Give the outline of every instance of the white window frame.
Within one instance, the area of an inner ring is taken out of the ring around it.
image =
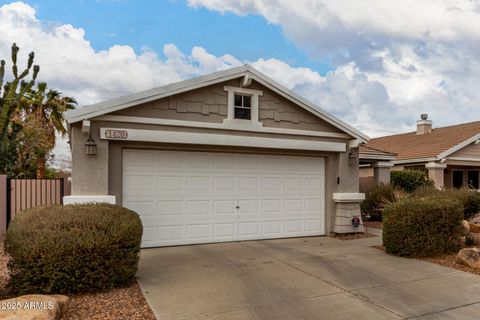
[[[224,86],[224,90],[227,91],[228,98],[227,101],[228,106],[227,117],[223,122],[225,126],[238,128],[243,127],[246,129],[262,127],[263,126],[261,122],[259,122],[259,96],[263,96],[263,91],[244,88],[240,87]],[[235,111],[234,98],[235,94],[239,95],[250,96],[251,98],[251,120],[243,119],[235,119]]]

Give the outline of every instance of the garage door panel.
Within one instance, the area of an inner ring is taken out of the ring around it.
[[[302,199],[300,198],[298,199],[285,199],[285,212],[288,214],[302,212]]]
[[[301,158],[289,157],[287,157],[283,159],[283,170],[285,173],[292,172],[298,173],[299,172],[303,172],[305,169],[305,159]]]
[[[282,190],[282,181],[281,177],[274,177],[269,176],[265,177],[262,177],[262,191],[272,192],[273,191],[278,192]]]
[[[240,222],[239,225],[239,237],[249,237],[254,236],[258,237],[260,235],[259,232],[259,224],[261,224],[257,221],[252,221],[254,222]]]
[[[258,199],[239,199],[237,203],[238,209],[235,210],[240,217],[245,215],[252,214],[258,215],[258,207],[259,209],[258,203]]]
[[[236,233],[235,230],[236,223],[232,221],[233,222],[227,223],[218,223],[214,224],[214,239],[218,239],[223,238],[231,239],[235,238]]]
[[[152,151],[155,156],[153,157],[154,161],[153,165],[154,165],[156,169],[161,169],[168,168],[169,170],[174,169],[182,168],[184,167],[184,163],[183,159],[179,159],[177,153],[175,152],[163,152],[160,154],[156,152]]]
[[[282,200],[283,199],[280,198],[276,199],[265,199],[261,200],[262,202],[262,213],[265,215],[271,214],[275,214],[278,215],[282,210]]]
[[[206,200],[187,200],[186,203],[186,214],[189,215],[209,215],[211,212],[210,201]]]
[[[137,192],[141,193],[148,192],[152,192],[155,188],[154,189],[155,183],[155,178],[150,175],[144,174],[132,173],[124,175],[124,183],[126,187],[126,191],[130,193]]]
[[[160,193],[166,191],[181,191],[182,189],[182,177],[180,176],[172,176],[168,175],[168,176],[159,175],[158,177],[157,175],[157,193]]]
[[[261,158],[261,169],[267,171],[272,171],[277,172],[281,170],[282,168],[282,162],[280,157],[268,157],[264,156],[262,157]]]
[[[305,191],[308,192],[323,191],[323,178],[317,177],[319,178],[306,178],[304,179],[305,187]]]
[[[295,157],[217,153],[146,150],[132,150],[128,149],[124,151],[123,186],[123,205],[139,213],[144,226],[143,247],[163,246],[183,244],[299,236],[324,234],[324,160],[319,158]]]
[[[186,237],[189,239],[201,239],[208,240],[210,237],[210,225],[208,224],[188,224],[186,227]]]
[[[231,199],[227,200],[213,200],[214,214],[217,215],[234,214],[235,212],[235,206],[236,200],[234,199]]]
[[[259,186],[259,178],[255,176],[254,177],[248,176],[242,176],[238,177],[238,188],[239,192],[258,192]]]
[[[151,170],[154,166],[155,161],[154,160],[154,152],[150,150],[126,150],[124,158],[124,163],[130,168],[139,170],[144,169]]]
[[[305,231],[308,232],[317,232],[322,231],[323,224],[323,220],[321,219],[308,219],[306,220],[305,221]]]
[[[216,176],[214,177],[213,178],[213,191],[217,192],[221,192],[223,193],[235,191],[235,177],[233,176]]]
[[[267,236],[270,235],[277,235],[282,233],[282,221],[278,220],[276,221],[264,221],[262,224],[263,234]]]
[[[302,220],[288,220],[284,222],[285,228],[285,233],[298,233],[302,232],[303,228],[303,224]]]
[[[285,190],[288,191],[294,191],[301,192],[303,183],[301,182],[303,181],[302,177],[297,177],[299,176],[295,177],[287,177],[283,180],[285,180]]]
[[[199,190],[207,191],[211,190],[211,180],[209,176],[187,176],[185,180],[186,186],[185,186],[186,191],[201,191]]]
[[[258,172],[260,165],[260,158],[257,156],[242,155],[238,157],[238,169],[241,173],[243,171]]]
[[[182,208],[182,201],[177,200],[177,201],[173,200],[173,201],[169,200],[165,200],[163,201],[157,201],[157,209],[156,211],[157,215],[166,215],[181,216],[183,211]]]
[[[175,225],[163,225],[157,226],[157,230],[156,239],[159,241],[177,241],[182,239],[182,228],[183,226],[179,224]]]

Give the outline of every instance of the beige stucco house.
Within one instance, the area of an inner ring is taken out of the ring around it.
[[[139,213],[144,227],[142,247],[315,235],[361,231],[362,226],[356,229],[351,226],[352,217],[359,214],[359,204],[364,196],[358,192],[358,146],[368,140],[367,136],[282,86],[250,66],[247,65],[145,91],[77,109],[67,113],[72,156],[72,196],[65,198],[65,203],[105,201],[128,207]]]
[[[389,153],[395,158],[389,164],[384,162],[384,168],[388,168],[388,170],[419,169],[425,170],[438,188],[461,187],[466,186],[479,189],[480,157],[480,122],[473,122],[444,127],[433,128],[433,124],[425,113],[417,123],[417,130],[413,132],[371,139],[364,147]],[[374,177],[375,166],[369,165],[363,160],[362,152],[360,152],[361,177]]]

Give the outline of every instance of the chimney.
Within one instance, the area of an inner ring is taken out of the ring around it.
[[[416,125],[417,123],[417,128],[416,135],[421,135],[426,133],[430,133],[432,129],[432,121],[430,120],[428,120],[428,114],[421,114],[421,120],[417,120]]]

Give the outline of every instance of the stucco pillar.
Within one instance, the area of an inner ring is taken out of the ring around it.
[[[390,182],[390,168],[394,165],[390,162],[387,161],[383,162],[377,162],[373,164],[374,174],[374,183],[377,184],[381,184],[379,183],[385,184],[389,184]]]
[[[433,181],[436,188],[441,189],[444,187],[444,170],[447,166],[447,164],[445,163],[429,162],[424,166],[428,169],[428,174],[429,178]]]
[[[358,145],[351,141],[349,144],[349,149],[346,153],[341,153],[338,160],[339,168],[338,178],[333,199],[335,206],[335,216],[333,230],[334,233],[343,233],[364,232],[362,220],[361,222],[360,204],[364,198],[364,194],[359,192],[359,167],[358,163],[359,155]],[[352,218],[357,215],[360,219],[360,226],[356,227],[352,227]]]
[[[72,125],[70,138],[72,146],[72,183],[71,196],[64,196],[64,204],[99,202],[115,203],[115,196],[108,194],[108,174],[109,152],[109,145],[107,140],[100,139],[100,131],[97,124],[93,122],[90,130],[92,139],[94,140],[97,146],[97,155],[87,155],[85,152],[85,143],[90,136],[82,132],[82,128],[80,123]]]

